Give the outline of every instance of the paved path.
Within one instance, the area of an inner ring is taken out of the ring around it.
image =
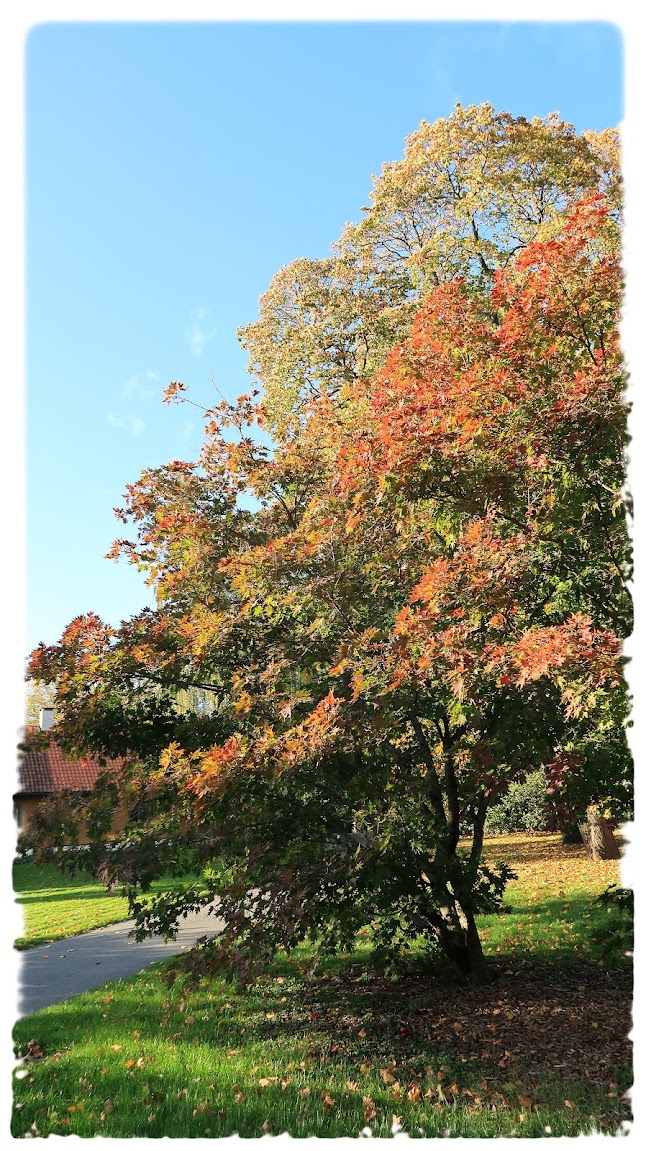
[[[139,943],[127,937],[133,921],[126,921],[52,943],[37,946],[20,952],[19,967],[19,1018],[109,982],[126,978],[148,966],[190,948],[199,937],[220,930],[223,922],[205,909],[189,915],[179,928],[177,939],[166,943],[158,936]]]

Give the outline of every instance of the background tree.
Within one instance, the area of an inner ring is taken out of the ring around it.
[[[576,202],[590,193],[603,193],[611,214],[620,217],[620,174],[616,131],[577,133],[555,114],[529,121],[485,105],[456,108],[452,115],[431,125],[424,121],[408,140],[403,159],[385,165],[372,190],[371,203],[359,224],[348,224],[329,258],[321,260],[300,259],[281,269],[260,301],[259,319],[240,330],[239,337],[249,352],[249,369],[263,385],[266,417],[274,429],[316,394],[336,394],[344,385],[370,377],[382,367],[391,348],[407,336],[420,303],[435,287],[462,276],[487,307],[496,271],[507,266],[530,242],[555,236]]]
[[[25,694],[25,724],[35,725],[39,723],[41,709],[55,707],[56,693],[55,685],[51,684],[32,681],[28,681]]]

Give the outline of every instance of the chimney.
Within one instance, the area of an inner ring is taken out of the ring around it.
[[[39,727],[41,731],[49,731],[54,725],[54,708],[49,707],[47,708],[41,708],[39,716]]]

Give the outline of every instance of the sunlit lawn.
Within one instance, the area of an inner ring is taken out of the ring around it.
[[[564,846],[554,834],[536,834],[531,836],[516,835],[493,837],[485,843],[485,856],[491,864],[499,860],[511,865],[519,878],[509,883],[505,896],[505,915],[481,917],[480,928],[484,946],[489,954],[522,957],[529,951],[534,959],[555,957],[559,955],[592,959],[603,963],[606,950],[603,941],[590,941],[591,932],[604,933],[611,913],[591,897],[599,895],[611,885],[620,883],[620,862],[611,860],[595,862],[588,858],[582,846]]]
[[[51,864],[39,869],[30,862],[22,861],[13,866],[13,883],[16,899],[23,912],[23,933],[14,943],[20,949],[74,935],[126,919],[128,915],[127,899],[118,894],[109,894],[102,885],[84,878],[74,878],[64,875]],[[157,881],[153,886],[153,891],[167,889],[178,880]]]
[[[413,964],[394,981],[372,965],[369,936],[362,936],[353,955],[323,961],[308,947],[283,960],[244,996],[220,980],[191,992],[181,979],[169,988],[156,968],[27,1017],[15,1027],[16,1046],[23,1056],[15,1083],[14,1136],[60,1134],[114,1137],[222,1137],[237,1132],[247,1138],[288,1131],[294,1136],[357,1136],[363,1128],[383,1138],[399,1128],[414,1137],[450,1134],[474,1137],[568,1135],[599,1129],[613,1134],[628,1115],[628,1103],[620,1098],[630,1083],[630,960],[613,928],[618,920],[594,898],[620,876],[617,863],[591,863],[580,848],[562,848],[556,836],[511,837],[488,842],[489,859],[506,858],[519,874],[507,894],[508,913],[482,919],[482,934],[498,973],[493,985],[466,989],[442,963],[425,972]]]

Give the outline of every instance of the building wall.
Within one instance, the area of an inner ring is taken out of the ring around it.
[[[26,830],[35,813],[44,801],[39,798],[18,796],[14,800],[14,815],[19,833]],[[122,829],[127,823],[128,813],[124,807],[115,812],[112,822],[112,831],[116,832]],[[85,832],[82,828],[78,843],[85,844],[89,842]]]

